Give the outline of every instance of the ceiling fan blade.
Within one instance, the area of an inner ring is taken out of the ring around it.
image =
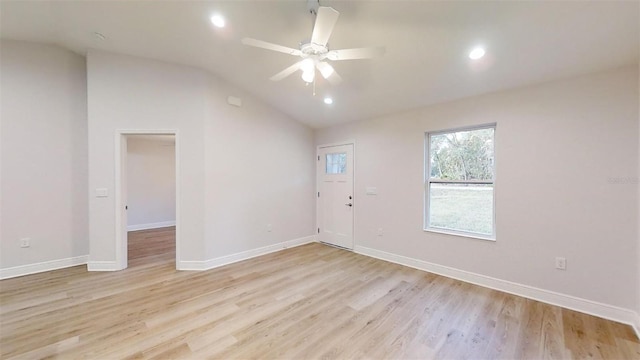
[[[382,56],[385,52],[385,47],[372,47],[368,48],[358,48],[337,50],[333,50],[328,52],[325,57],[333,61],[348,60],[362,59],[366,59],[378,57]]]
[[[342,83],[342,78],[337,73],[331,65],[325,62],[320,62],[316,64],[316,67],[323,77],[324,78],[329,81],[332,85],[338,85],[341,81]]]
[[[242,43],[246,45],[280,52],[285,53],[296,56],[302,55],[302,52],[300,50],[279,45],[259,40],[251,38],[242,38]]]
[[[271,77],[270,80],[275,81],[279,81],[289,76],[298,70],[299,70],[301,65],[302,61],[301,61],[294,64],[280,72]]]
[[[325,47],[327,43],[335,25],[339,16],[339,12],[334,9],[330,7],[318,7],[317,13],[313,31],[311,39],[311,42]]]

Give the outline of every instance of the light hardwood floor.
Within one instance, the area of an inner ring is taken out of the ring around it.
[[[640,343],[629,326],[374,259],[319,244],[309,244],[204,272],[179,272],[174,269],[173,228],[131,233],[130,269],[112,273],[90,273],[82,266],[0,281],[0,358],[79,358],[102,359],[140,358],[251,358],[274,359],[278,358],[473,359],[514,359],[573,358],[640,359]]]
[[[132,231],[128,233],[128,262],[129,268],[133,268],[147,264],[160,263],[172,263],[175,269],[175,227],[168,227],[164,228],[138,231]]]

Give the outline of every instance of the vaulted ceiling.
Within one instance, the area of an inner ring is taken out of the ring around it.
[[[521,2],[489,1],[436,2],[428,1],[321,1],[321,5],[334,7],[341,14],[328,45],[334,49],[385,45],[386,54],[378,59],[334,62],[333,66],[344,80],[339,86],[333,86],[319,78],[316,84],[316,97],[297,73],[279,82],[271,82],[268,78],[299,60],[294,56],[241,45],[240,38],[251,37],[295,48],[310,36],[313,19],[305,0],[265,1],[4,1],[0,3],[0,34],[2,38],[52,43],[82,54],[92,48],[145,57],[203,68],[235,85],[248,91],[296,119],[316,128],[393,113],[459,98],[592,72],[639,62],[640,2],[550,1]],[[468,53],[476,45],[485,46],[487,54],[476,62],[469,59]],[[209,19],[216,12],[226,17],[227,27],[215,28]],[[323,96],[333,96],[333,105],[324,105]],[[104,34],[104,40],[95,36],[95,32]]]

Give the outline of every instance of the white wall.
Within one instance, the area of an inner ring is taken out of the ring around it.
[[[350,139],[356,139],[355,206],[355,246],[366,247],[474,273],[632,310],[637,308],[638,266],[638,186],[613,183],[610,178],[636,177],[638,173],[638,67],[634,66],[572,79],[450,102],[413,111],[316,131],[316,143],[321,144]],[[493,242],[427,232],[423,231],[423,214],[424,132],[497,122],[496,143],[496,197],[497,241]],[[555,256],[567,257],[567,271],[554,269]],[[378,187],[378,196],[365,195],[366,186]],[[384,228],[384,237],[376,236],[376,228]]]
[[[90,195],[95,188],[108,188],[113,193],[115,183],[114,179],[115,133],[117,129],[176,129],[178,133],[177,148],[180,179],[178,205],[181,262],[198,262],[296,238],[313,235],[314,213],[312,198],[314,189],[313,148],[313,131],[263,104],[248,94],[241,92],[210,74],[193,68],[128,56],[92,51],[87,57],[88,77],[89,140],[90,173],[89,180]],[[98,198],[91,196],[90,201],[90,223],[91,261],[115,261],[115,204],[113,196]],[[228,95],[242,96],[244,105],[241,109],[232,107],[225,103]],[[273,233],[264,232],[265,221],[273,222]]]
[[[1,168],[2,176],[1,191],[2,195],[1,208],[2,220],[0,246],[0,268],[4,269],[24,265],[88,255],[87,150],[86,68],[84,58],[61,48],[53,46],[2,40],[0,46],[1,98]],[[31,248],[19,248],[19,238],[31,237]]]
[[[179,152],[180,174],[186,180],[181,183],[179,205],[182,211],[182,223],[178,230],[182,241],[178,250],[184,259],[202,259],[204,252],[204,175],[203,171],[204,151],[203,120],[205,112],[206,73],[197,69],[102,52],[91,51],[87,56],[89,140],[90,264],[103,261],[107,264],[116,260],[115,235],[115,130],[137,130],[170,129],[178,131]],[[92,195],[95,188],[108,188],[110,197],[98,198]]]
[[[136,230],[167,226],[175,222],[176,188],[175,173],[175,143],[170,139],[161,138],[156,140],[151,137],[132,135],[127,137],[127,201],[128,209],[127,213],[129,230]]]
[[[313,130],[267,106],[243,91],[221,86],[215,78],[211,78],[209,85],[209,106],[205,130],[206,142],[205,146],[206,198],[206,223],[207,254],[210,259],[300,238],[314,235],[315,219],[314,193],[315,189],[315,152]],[[243,98],[242,108],[229,106],[226,102],[228,94]],[[267,224],[271,224],[272,231],[267,231]]]

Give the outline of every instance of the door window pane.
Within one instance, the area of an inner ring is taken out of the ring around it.
[[[326,174],[342,174],[346,173],[346,153],[331,153],[326,155]]]

